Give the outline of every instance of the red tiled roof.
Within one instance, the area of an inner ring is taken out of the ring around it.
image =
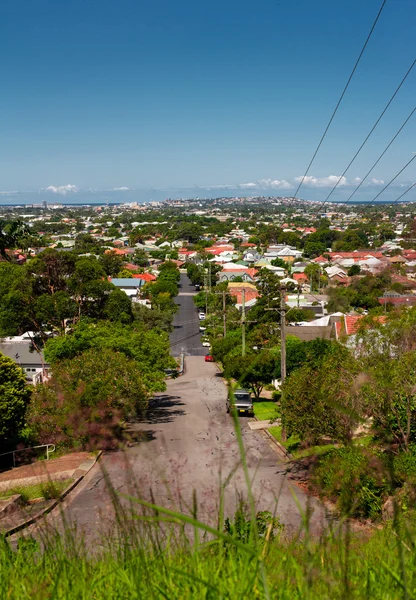
[[[293,279],[297,281],[308,281],[308,279],[307,275],[304,274],[306,273],[294,273],[292,276]]]
[[[245,302],[249,302],[249,301],[259,297],[259,295],[260,295],[258,291],[253,289],[243,288],[229,288],[228,290],[231,295],[236,298],[238,304],[242,304],[242,290],[244,289],[245,291]]]
[[[156,280],[157,279],[155,275],[148,273],[144,273],[142,274],[133,274],[132,277],[137,279],[141,279],[147,282],[151,282]]]
[[[360,322],[364,317],[361,315],[344,315],[341,319],[341,321],[335,323],[336,335],[337,339],[341,336],[348,336],[357,333],[359,328]],[[375,319],[383,324],[386,320],[386,316],[381,316]]]
[[[394,304],[398,304],[411,305],[416,304],[416,296],[411,295],[413,296],[408,295],[410,296],[387,297],[379,297],[378,299],[379,303],[383,305],[389,303]]]

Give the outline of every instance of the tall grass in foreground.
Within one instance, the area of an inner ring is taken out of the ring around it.
[[[397,514],[384,528],[368,533],[352,533],[348,521],[333,525],[318,539],[309,535],[308,514],[302,515],[302,525],[297,535],[288,536],[273,515],[256,514],[238,418],[234,413],[234,421],[247,488],[247,500],[230,519],[222,512],[222,499],[227,480],[220,491],[218,526],[214,527],[199,521],[197,497],[186,514],[156,505],[134,494],[121,498],[107,481],[116,519],[114,528],[93,547],[86,544],[81,534],[67,524],[61,531],[41,530],[36,539],[22,536],[15,545],[0,538],[0,597],[12,600],[77,599],[219,599],[348,599],[408,599],[416,597],[416,519]]]

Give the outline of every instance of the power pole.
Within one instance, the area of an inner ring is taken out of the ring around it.
[[[286,315],[286,311],[285,296],[286,288],[282,284],[281,288],[280,311],[281,338],[281,383],[283,386],[286,376],[286,321],[285,323]]]
[[[286,287],[282,284],[280,288],[280,308],[269,308],[265,310],[279,311],[280,315],[281,345],[281,386],[283,386],[286,376],[286,312],[287,314],[285,301],[286,299]],[[285,441],[287,436],[285,427],[283,425],[281,435],[283,441]]]
[[[223,337],[226,338],[226,292],[224,289],[223,294]]]
[[[246,325],[245,316],[245,290],[246,289],[242,288],[242,312],[241,317],[242,337],[242,355],[244,358],[245,354],[246,347],[245,332],[245,323]]]

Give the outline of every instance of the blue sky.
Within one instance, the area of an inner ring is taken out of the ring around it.
[[[181,196],[213,196],[262,193],[290,196],[310,159],[381,4],[381,0],[299,0],[221,1],[200,2],[157,0],[69,0],[2,0],[0,7],[0,203],[38,199],[80,202],[107,197],[121,201],[160,199]],[[341,174],[416,56],[415,0],[388,0],[363,59],[299,196],[308,199],[324,199],[330,189],[328,177]],[[363,176],[414,107],[416,95],[416,66],[389,110],[332,199],[342,200],[352,191],[355,179]],[[355,198],[371,199],[416,152],[416,113]],[[394,200],[416,177],[416,159],[381,199]],[[416,201],[416,187],[406,199]]]

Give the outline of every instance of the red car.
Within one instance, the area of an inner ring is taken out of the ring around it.
[[[214,357],[211,355],[206,355],[205,358],[205,362],[214,362]]]

